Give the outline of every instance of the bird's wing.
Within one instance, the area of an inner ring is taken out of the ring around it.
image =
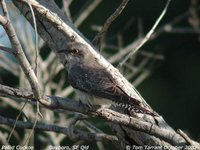
[[[69,70],[68,75],[70,84],[75,88],[92,95],[100,97],[107,99],[109,99],[119,104],[123,107],[127,108],[130,110],[134,110],[134,112],[151,115],[152,116],[158,116],[155,113],[148,110],[140,105],[141,102],[136,99],[129,96],[117,85],[113,77],[104,69],[98,66],[93,65],[88,66],[90,65],[79,64],[74,66]]]
[[[138,105],[139,107],[140,101],[136,100],[136,99],[129,96],[118,86],[113,78],[105,69],[95,66],[79,64],[74,66],[69,70],[69,74],[68,75],[70,84],[75,88],[85,92],[92,95],[108,99],[115,101],[117,103],[134,105]]]

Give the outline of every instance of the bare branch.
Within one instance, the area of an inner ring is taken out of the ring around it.
[[[4,51],[10,54],[15,56],[15,54],[12,49],[4,46],[0,44],[0,50]]]
[[[118,139],[114,136],[103,133],[91,133],[75,129],[74,128],[73,133],[76,139],[78,139],[90,141],[103,141],[116,142]],[[65,134],[65,135],[69,136],[68,133],[68,128],[49,124],[37,123],[34,128],[36,130],[51,131]],[[17,121],[16,123],[16,127],[19,128],[28,129],[32,129],[34,125],[34,124],[29,122]],[[0,116],[0,124],[4,124],[9,126],[13,126],[15,124],[15,120],[8,118],[6,118],[2,116]]]
[[[76,40],[74,41],[82,43],[88,47],[88,52],[92,53],[95,57],[100,65],[109,71],[116,80],[120,87],[128,94],[144,103],[145,107],[150,108],[145,102],[138,92],[132,86],[120,73],[97,52],[93,48],[90,43],[65,17],[55,5],[53,5],[54,1],[48,1],[40,0],[36,1],[30,0],[30,2],[34,10],[38,27],[38,32],[43,39],[47,42],[50,48],[56,52],[61,49],[66,48],[67,44],[72,38]],[[54,108],[74,111],[97,116],[113,123],[122,129],[131,133],[133,142],[140,141],[140,144],[144,144],[147,139],[153,143],[152,145],[156,145],[167,144],[171,143],[173,145],[185,145],[186,143],[184,139],[179,135],[160,117],[153,118],[148,116],[136,115],[138,119],[133,118],[113,111],[108,109],[104,109],[92,108],[95,110],[90,110],[90,109],[76,102],[72,101],[65,100],[61,98],[51,96],[46,98],[47,102],[44,105],[53,109]],[[30,15],[29,10],[22,0],[14,0],[13,2],[25,16],[31,23],[32,18]],[[60,60],[64,65],[65,59],[59,55]],[[137,136],[136,139],[132,137]],[[143,124],[139,124],[142,122]],[[55,101],[51,100],[54,99]]]
[[[99,47],[99,51],[101,51],[101,45],[104,38],[105,34],[109,27],[115,19],[119,16],[126,6],[129,0],[123,0],[119,7],[115,10],[115,11],[106,21],[103,26],[101,30],[95,37],[92,42],[95,46],[96,45],[99,43],[100,44]]]
[[[1,67],[6,70],[10,72],[16,76],[19,74],[18,70],[19,72],[18,68],[19,69],[17,65],[13,62],[5,55],[0,55],[0,61],[1,59],[0,63],[0,67]]]
[[[81,25],[82,23],[91,13],[102,1],[103,0],[96,0],[92,2],[91,1],[87,1],[90,2],[86,4],[90,4],[86,7],[88,8],[85,8],[83,12],[81,11],[78,17],[75,21],[74,23],[76,27],[77,25],[77,27]]]
[[[63,4],[63,8],[62,8],[71,22],[72,18],[71,20],[71,14],[69,8],[69,7],[72,2],[72,0],[62,0]]]
[[[200,143],[194,141],[189,138],[187,134],[186,134],[181,130],[179,129],[177,132],[187,141],[190,146],[193,146],[189,148],[194,149],[200,150]]]
[[[16,118],[12,129],[8,137],[8,142],[9,142],[12,135],[16,127],[17,121],[18,121],[21,114],[22,114],[23,110],[26,105],[28,101],[28,99],[23,105],[19,113]]]
[[[143,39],[139,43],[136,48],[131,51],[123,60],[123,61],[119,63],[119,67],[122,67],[125,62],[137,51],[147,42],[153,33],[155,29],[158,25],[161,20],[165,14],[169,5],[169,4],[171,1],[172,0],[168,0],[164,9],[159,17],[156,21],[152,28]]]
[[[38,37],[37,28],[36,21],[33,9],[30,3],[29,2],[28,0],[27,3],[31,11],[32,17],[33,17],[33,21],[35,32],[35,56],[36,54],[35,63],[35,73],[37,77],[38,71],[38,55],[39,51],[38,46]]]
[[[152,40],[156,38],[164,32],[169,32],[173,29],[174,29],[173,26],[185,18],[189,15],[189,11],[187,11],[185,12],[180,15],[176,17],[171,21],[166,24],[165,24],[159,28],[152,34],[150,39],[148,40]],[[135,49],[139,44],[142,41],[140,40],[145,38],[143,37],[141,38],[140,38],[136,40],[127,46],[121,49],[119,49],[119,52],[113,55],[109,58],[109,62],[114,63],[115,63],[121,60],[125,57],[125,55],[131,52],[131,50]],[[200,9],[200,5],[197,9],[198,12]],[[170,31],[169,30],[170,28]]]
[[[22,49],[22,47],[17,37],[14,29],[11,23],[10,22],[9,17],[7,11],[6,5],[4,1],[5,0],[2,0],[1,3],[3,11],[5,16],[0,16],[0,23],[4,28],[6,32],[7,33],[13,48],[14,49],[16,53],[16,57],[18,60],[30,84],[35,95],[36,99],[40,100],[41,96],[41,93],[38,81],[33,70],[30,65]]]
[[[132,117],[104,108],[100,108],[92,107],[94,108],[89,108],[84,105],[72,100],[66,99],[65,100],[62,98],[54,96],[44,96],[44,99],[48,100],[49,105],[44,107],[46,107],[56,109],[61,109],[74,111],[79,112],[85,114],[94,115],[102,118],[110,122],[111,122],[123,125],[129,127],[138,131],[141,131],[149,134],[164,140],[171,144],[172,145],[178,145],[183,142],[183,140],[180,135],[175,132],[172,130],[161,128],[158,126]],[[2,96],[6,96],[26,98],[33,100],[34,100],[33,94],[31,92],[27,92],[16,89],[11,88],[6,86],[0,85],[0,95]]]

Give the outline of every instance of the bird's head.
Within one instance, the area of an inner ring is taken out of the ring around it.
[[[88,51],[87,46],[81,43],[77,43],[73,42],[71,43],[69,43],[66,49],[60,50],[57,52],[61,54],[61,53],[64,54],[66,62],[64,62],[64,65],[66,65],[66,67],[69,67],[75,64],[84,62],[84,61],[88,56]]]

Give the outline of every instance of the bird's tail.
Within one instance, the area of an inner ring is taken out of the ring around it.
[[[130,111],[134,111],[132,112],[138,113],[150,115],[154,117],[158,116],[158,114],[147,109],[143,107],[138,105],[124,104],[120,104],[120,106],[124,108],[129,110]]]
[[[150,115],[154,117],[158,116],[158,114],[147,109],[141,106],[137,105],[133,106],[132,106],[130,110],[135,111],[133,112],[140,113]]]

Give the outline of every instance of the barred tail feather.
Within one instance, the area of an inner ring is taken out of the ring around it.
[[[137,105],[132,105],[123,103],[119,103],[119,107],[120,106],[123,108],[127,109],[136,113],[137,113],[145,114],[150,115],[154,117],[159,115],[155,113],[150,111],[151,110],[148,110],[145,108],[141,106]]]
[[[153,116],[154,117],[159,115],[149,110],[147,110],[147,109],[140,106],[134,105],[136,106],[132,106],[130,110],[135,111],[133,112],[145,114]]]

